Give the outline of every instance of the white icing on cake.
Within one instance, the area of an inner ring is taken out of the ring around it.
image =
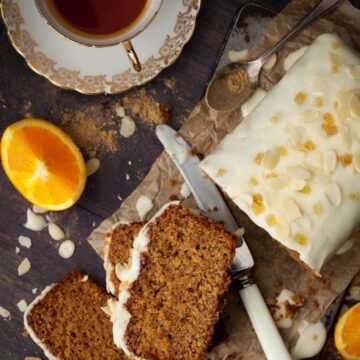
[[[59,358],[55,357],[41,341],[37,336],[30,326],[29,326],[27,318],[29,314],[32,310],[35,305],[39,302],[54,288],[56,284],[51,284],[44,289],[39,296],[35,298],[32,302],[27,308],[24,314],[24,325],[26,330],[29,334],[32,339],[43,351],[46,357],[50,360],[59,360]]]
[[[322,266],[344,243],[360,219],[360,97],[360,55],[334,34],[325,34],[318,37],[305,53],[242,123],[222,141],[215,152],[204,159],[200,165],[210,176],[255,223],[268,231],[270,235],[286,247],[299,253],[300,259],[318,273]]]
[[[149,224],[155,222],[158,217],[162,215],[167,208],[172,205],[178,205],[179,201],[173,201],[164,205],[140,231],[134,240],[132,248],[130,251],[130,258],[127,264],[124,265],[119,273],[119,278],[121,282],[120,286],[118,299],[116,303],[113,307],[112,319],[113,325],[113,336],[115,345],[120,348],[129,356],[134,356],[131,358],[138,359],[128,350],[126,342],[126,330],[132,315],[130,313],[125,306],[130,296],[130,289],[132,285],[137,279],[140,274],[141,264],[141,255],[147,251],[149,243],[151,240],[148,235]]]

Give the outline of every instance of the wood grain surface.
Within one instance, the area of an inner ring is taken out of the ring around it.
[[[1,168],[0,173],[0,305],[11,311],[11,320],[5,320],[0,317],[0,360],[20,360],[27,356],[38,356],[44,358],[42,352],[30,339],[22,336],[23,328],[22,315],[16,305],[23,298],[30,302],[34,296],[31,289],[36,288],[40,290],[49,284],[57,281],[72,268],[78,268],[92,276],[99,284],[104,284],[104,272],[101,260],[85,240],[93,228],[117,209],[120,203],[119,197],[124,199],[134,190],[162,150],[161,146],[154,136],[154,127],[147,125],[136,119],[137,129],[135,135],[129,138],[118,138],[118,152],[100,154],[101,166],[97,173],[89,178],[85,192],[78,204],[67,211],[55,214],[55,220],[66,232],[66,237],[72,239],[76,244],[76,251],[73,257],[67,260],[61,258],[58,254],[58,243],[50,238],[46,230],[36,233],[25,229],[26,211],[29,205],[14,189]],[[240,0],[204,0],[193,37],[176,63],[164,71],[154,80],[143,88],[160,102],[172,105],[173,113],[171,125],[178,129],[186,117],[201,97],[211,75],[224,39],[237,9],[249,1]],[[12,47],[6,35],[4,26],[0,22],[0,135],[9,124],[30,115],[48,120],[59,125],[65,113],[76,113],[96,104],[105,115],[111,118],[115,102],[121,102],[123,95],[108,95],[86,96],[75,92],[58,88],[45,79],[30,70],[23,59]],[[17,267],[26,255],[33,264],[30,272],[21,277],[17,277]],[[19,246],[17,239],[19,235],[29,236],[33,243],[31,249],[21,248],[20,254],[15,254],[15,246]],[[262,2],[279,10],[289,1],[283,0],[270,0]],[[333,350],[328,350],[326,360],[336,358]],[[166,85],[170,79],[174,84],[173,90]],[[360,7],[360,0],[353,2]],[[131,90],[127,94],[133,93],[138,90]]]

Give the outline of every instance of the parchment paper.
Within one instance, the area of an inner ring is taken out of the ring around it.
[[[356,241],[351,250],[342,255],[336,255],[323,267],[323,280],[316,279],[310,274],[264,231],[252,223],[249,218],[229,201],[229,205],[239,225],[245,227],[245,238],[255,259],[254,277],[268,303],[273,303],[277,292],[283,288],[291,290],[305,298],[306,304],[296,314],[293,326],[282,331],[285,340],[291,348],[296,340],[298,327],[302,319],[315,323],[321,317],[337,296],[343,291],[360,268],[360,237],[355,232]],[[180,189],[183,179],[167,155],[163,153],[156,161],[150,171],[136,190],[124,201],[119,209],[93,232],[87,239],[101,257],[103,249],[103,240],[106,232],[112,225],[120,220],[139,221],[139,216],[135,208],[136,201],[140,195],[145,195],[153,200],[154,206],[146,218],[148,218],[174,195],[181,199]],[[318,35],[328,32],[335,32],[354,47],[360,49],[360,11],[346,1],[335,11],[312,25],[291,41],[279,52],[276,65],[270,70],[262,72],[260,86],[268,91],[284,75],[283,62],[289,53],[313,41]],[[212,352],[216,359],[230,359],[259,360],[265,358],[240,300],[235,290],[231,288],[223,316],[223,328],[215,335],[218,342]],[[196,151],[202,154],[207,154],[212,151],[225,135],[242,121],[240,110],[229,114],[217,114],[208,109],[203,100],[195,108],[189,118],[181,128],[180,132]],[[285,33],[317,2],[295,0],[289,5],[271,22],[265,35],[261,37],[249,54],[250,58],[259,55],[278,40]],[[189,199],[185,201],[194,206],[193,200]]]

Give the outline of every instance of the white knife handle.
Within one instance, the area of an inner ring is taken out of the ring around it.
[[[291,357],[274,321],[261,294],[257,285],[253,283],[253,285],[246,287],[239,292],[254,329],[264,352],[268,360],[291,360]]]

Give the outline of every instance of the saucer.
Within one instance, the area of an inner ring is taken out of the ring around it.
[[[180,55],[185,44],[190,40],[195,28],[196,18],[200,8],[201,0],[164,0],[157,16],[147,29],[132,40],[135,49],[142,64],[142,72],[136,72],[132,69],[124,49],[121,44],[116,46],[100,48],[89,47],[77,44],[61,36],[48,26],[38,11],[34,0],[2,0],[0,6],[4,20],[8,30],[9,38],[16,50],[24,57],[30,68],[39,74],[45,77],[57,86],[68,89],[73,89],[85,94],[96,94],[105,93],[112,94],[119,93],[152,80],[165,68],[171,65]]]

